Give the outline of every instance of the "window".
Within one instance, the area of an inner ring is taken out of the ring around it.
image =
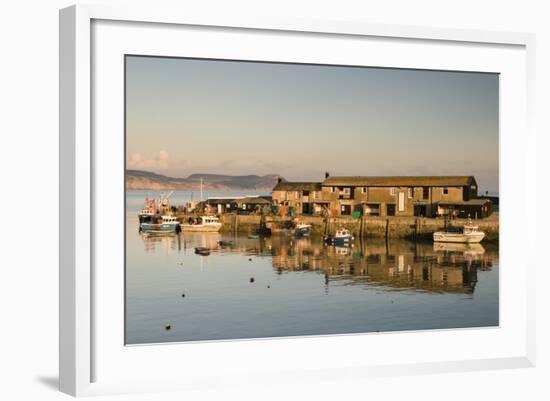
[[[331,187],[330,190],[333,194],[335,191],[335,187]]]
[[[429,187],[423,187],[423,199],[425,200],[429,199],[429,194],[430,192]]]
[[[346,187],[347,188],[343,188],[344,195],[345,194],[350,194],[350,188]]]
[[[408,198],[413,198],[413,188],[408,188]]]
[[[392,187],[390,189],[390,195],[395,195],[395,189],[396,188]]]
[[[361,191],[363,194],[367,194],[367,187],[363,187],[362,186]]]
[[[449,188],[445,187],[443,189],[443,195],[448,195],[448,189]]]

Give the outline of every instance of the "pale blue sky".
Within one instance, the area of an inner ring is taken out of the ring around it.
[[[498,75],[494,74],[267,63],[128,56],[126,60],[127,104],[127,159],[129,168],[142,169],[175,176],[186,176],[192,173],[249,174],[279,174],[290,180],[322,180],[325,170],[334,175],[476,175],[481,191],[498,192]]]

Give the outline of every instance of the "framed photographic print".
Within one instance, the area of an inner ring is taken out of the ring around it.
[[[194,389],[255,383],[412,373],[532,366],[534,362],[534,312],[531,246],[524,233],[534,224],[531,196],[534,187],[533,134],[529,127],[533,81],[533,36],[527,35],[321,21],[262,20],[226,21],[203,17],[79,5],[60,11],[61,252],[60,273],[60,390],[75,395],[175,389]]]

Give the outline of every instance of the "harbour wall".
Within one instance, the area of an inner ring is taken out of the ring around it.
[[[338,228],[342,227],[351,231],[355,237],[374,238],[431,239],[434,232],[445,230],[445,220],[438,218],[410,217],[366,217],[355,219],[348,216],[341,216],[325,218],[314,216],[302,216],[298,218],[300,223],[312,224],[311,231],[313,235],[333,234]],[[261,226],[270,229],[274,234],[287,231],[283,227],[289,224],[291,219],[278,216],[243,215],[231,214],[223,214],[219,217],[223,225],[221,231],[227,233],[239,233],[252,234],[257,233]],[[494,214],[490,218],[474,220],[475,225],[486,234],[485,241],[496,242],[499,237],[499,226],[498,215]],[[468,223],[468,219],[457,219],[450,222],[451,227],[461,227]]]

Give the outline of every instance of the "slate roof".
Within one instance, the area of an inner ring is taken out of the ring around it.
[[[284,182],[277,183],[273,189],[273,191],[298,191],[302,190],[311,191],[320,191],[323,185],[319,182],[290,182],[282,181]]]
[[[474,176],[328,176],[321,185],[325,186],[348,186],[381,187],[440,187],[469,186],[476,183]]]

